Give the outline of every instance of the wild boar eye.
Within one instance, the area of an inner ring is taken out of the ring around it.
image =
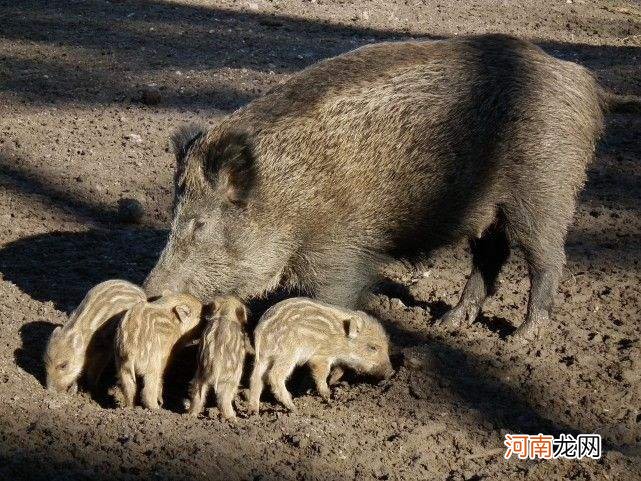
[[[62,370],[66,368],[68,366],[68,362],[64,362],[59,364],[55,367],[59,370]]]
[[[370,344],[367,346],[370,351],[377,351],[378,349],[379,348],[375,345]]]

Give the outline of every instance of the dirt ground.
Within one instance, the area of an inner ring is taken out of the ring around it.
[[[389,381],[377,385],[353,376],[333,389],[333,402],[324,405],[302,371],[291,380],[299,413],[290,415],[268,400],[261,417],[241,418],[234,426],[219,420],[213,407],[199,420],[181,414],[181,401],[193,364],[193,352],[187,352],[168,376],[166,409],[156,412],[116,409],[107,394],[53,395],[43,390],[42,350],[55,324],[62,323],[92,285],[114,276],[140,282],[155,262],[169,217],[173,160],[168,144],[169,133],[178,125],[195,120],[213,124],[223,114],[247,102],[303,66],[364,44],[386,39],[429,38],[485,32],[504,32],[534,39],[550,53],[592,67],[604,85],[617,92],[641,95],[641,3],[595,0],[444,0],[179,1],[0,1],[0,440],[0,480],[222,479],[265,480],[414,479],[480,480],[491,479],[641,480],[641,116],[611,115],[567,242],[568,266],[558,294],[554,321],[545,336],[523,348],[507,337],[523,320],[527,297],[527,273],[518,251],[503,274],[499,291],[475,323],[454,333],[436,329],[431,322],[456,301],[470,268],[465,245],[443,250],[420,266],[391,266],[391,280],[378,288],[368,307],[384,321],[399,352],[393,359],[399,372]],[[504,461],[501,450],[504,433],[600,433],[604,440],[604,455],[599,461]],[[146,213],[140,225],[124,224],[116,206],[123,197],[141,201]],[[141,89],[159,89],[158,105],[141,103]]]

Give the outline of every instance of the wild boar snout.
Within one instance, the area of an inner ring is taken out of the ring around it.
[[[169,292],[172,293],[177,293],[182,291],[181,286],[178,285],[178,280],[172,277],[157,266],[148,276],[145,280],[142,287],[148,298],[159,297]]]

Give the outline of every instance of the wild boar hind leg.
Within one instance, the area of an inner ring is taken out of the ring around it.
[[[509,256],[510,248],[507,234],[502,226],[493,225],[484,232],[480,238],[471,240],[470,244],[472,255],[473,269],[464,289],[458,304],[445,314],[438,323],[447,327],[456,327],[465,322],[470,323],[474,321],[479,314],[486,298],[494,293],[496,283],[500,270]]]
[[[269,361],[262,359],[257,355],[254,362],[255,362],[250,381],[250,388],[248,402],[248,413],[259,413],[260,398],[264,385],[263,378],[269,366]]]
[[[515,338],[524,341],[528,341],[540,335],[540,331],[548,324],[555,296],[562,274],[563,267],[565,263],[564,238],[560,236],[556,242],[550,242],[543,248],[534,248],[527,246],[523,247],[529,268],[530,286],[529,300],[525,322],[514,333]]]
[[[192,383],[190,391],[191,391],[191,400],[188,412],[191,415],[196,416],[203,411],[207,396],[210,386],[208,382],[202,380],[198,374]]]

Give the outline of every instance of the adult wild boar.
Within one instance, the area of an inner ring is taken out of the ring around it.
[[[602,125],[603,94],[590,73],[579,65],[551,57],[531,43],[499,34],[437,41],[372,44],[310,66],[226,118],[211,130],[183,129],[173,138],[177,157],[174,215],[171,234],[159,261],[145,282],[149,295],[170,289],[189,292],[208,303],[219,293],[234,294],[242,298],[263,294],[281,283],[328,302],[349,307],[355,305],[363,288],[375,282],[379,264],[392,257],[414,257],[464,237],[471,239],[473,270],[458,304],[443,319],[454,326],[476,318],[514,244],[524,251],[530,270],[531,287],[526,319],[516,334],[531,338],[547,320],[564,262],[564,240]]]

